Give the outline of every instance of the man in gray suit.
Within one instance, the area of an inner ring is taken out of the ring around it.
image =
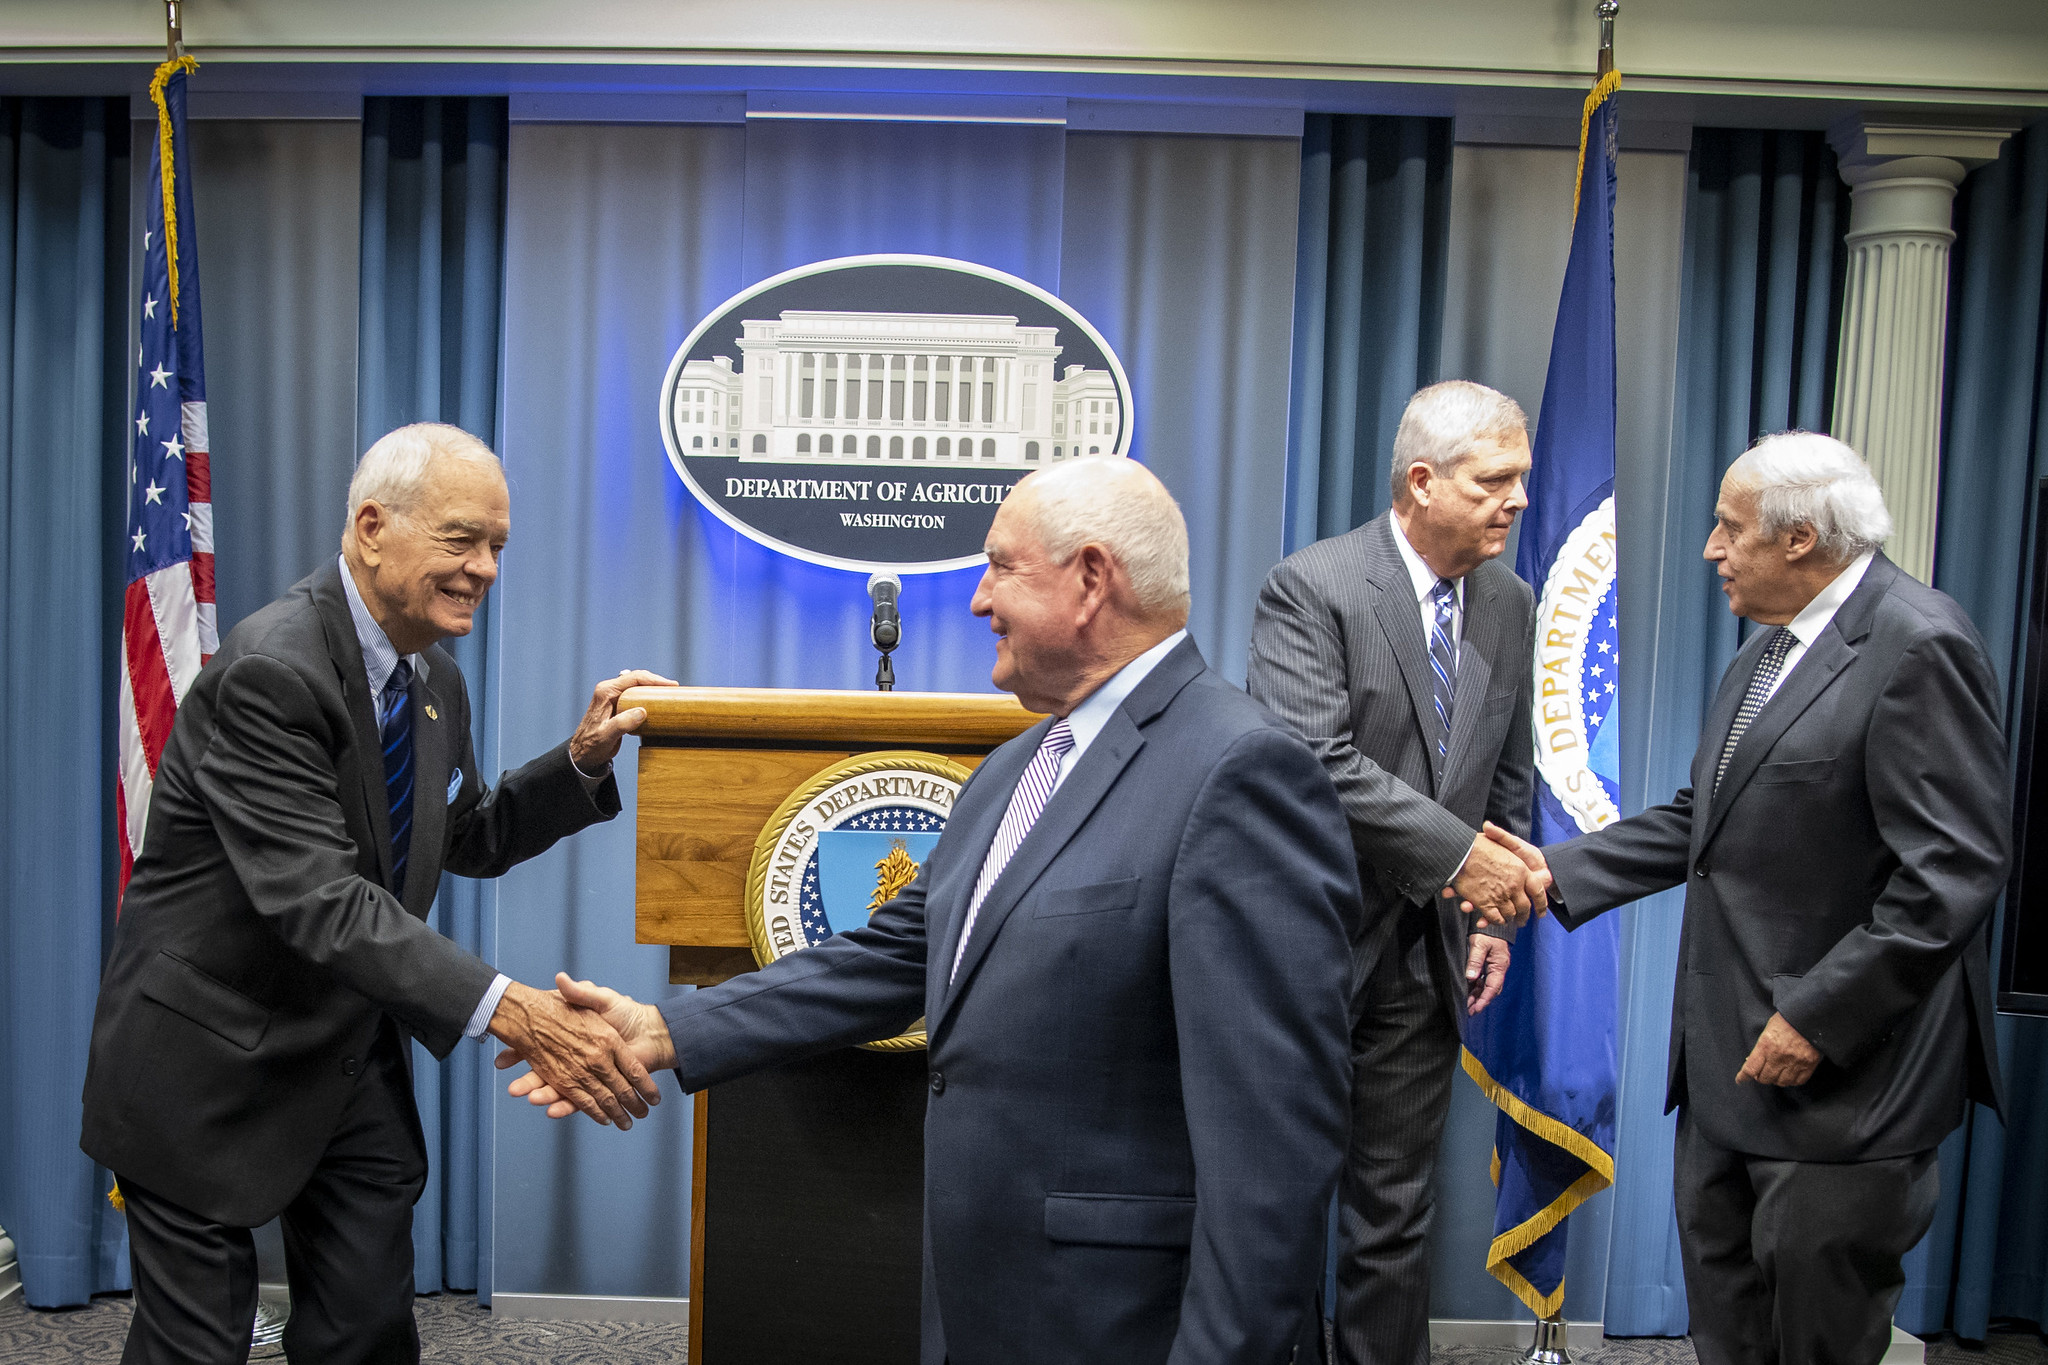
[[[1500,990],[1509,959],[1508,940],[1494,932],[1468,933],[1467,913],[1477,910],[1490,927],[1520,920],[1543,905],[1546,878],[1479,833],[1486,820],[1526,833],[1532,796],[1532,592],[1496,560],[1526,499],[1523,482],[1531,463],[1525,416],[1513,399],[1475,383],[1447,380],[1412,397],[1395,437],[1391,473],[1394,508],[1363,527],[1308,547],[1275,566],[1256,606],[1248,691],[1305,734],[1332,776],[1349,820],[1370,917],[1392,922],[1357,961],[1351,1138],[1341,1186],[1335,1341],[1339,1362],[1428,1365],[1429,1229],[1436,1155],[1457,1067],[1461,1015],[1480,1011]]]
[[[1892,529],[1877,482],[1853,450],[1829,437],[1797,432],[1766,437],[1727,471],[1707,548],[1733,612],[1760,625],[1725,673],[1693,762],[1692,784],[1667,803],[1545,851],[1556,879],[1553,906],[1567,927],[1664,888],[1686,886],[1670,1046],[1666,1110],[1678,1109],[1674,1183],[1694,1346],[1702,1365],[1875,1364],[1887,1350],[1905,1254],[1929,1229],[1937,1198],[1936,1146],[1961,1122],[1967,1100],[1999,1106],[1986,929],[2006,876],[2011,817],[2000,689],[1974,626],[1954,600],[1906,575],[1878,550]]]

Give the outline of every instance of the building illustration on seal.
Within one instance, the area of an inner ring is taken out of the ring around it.
[[[1072,364],[1058,371],[1057,327],[1021,326],[1015,316],[961,314],[787,310],[773,320],[745,320],[737,340],[741,369],[727,355],[687,362],[674,383],[672,417],[679,452],[689,456],[730,456],[742,462],[910,461],[989,468],[1029,468],[1078,455],[1120,453],[1123,418],[1116,381],[1109,372]]]

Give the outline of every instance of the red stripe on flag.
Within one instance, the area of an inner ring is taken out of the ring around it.
[[[131,877],[134,861],[133,852],[129,845],[127,811],[127,796],[124,784],[117,780],[115,790],[117,807],[116,818],[120,856],[115,913],[118,922],[126,889]]]
[[[187,472],[189,503],[210,502],[210,457],[207,451],[188,449],[184,456]]]
[[[145,578],[130,582],[125,592],[123,634],[124,646],[139,733],[142,738],[148,767],[153,778],[173,725],[177,703]]]
[[[211,603],[216,601],[214,572],[215,556],[210,552],[195,552],[190,562],[195,598],[200,603]]]

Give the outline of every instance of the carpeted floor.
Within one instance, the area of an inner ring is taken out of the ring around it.
[[[679,1326],[498,1320],[469,1295],[443,1294],[418,1299],[416,1308],[426,1365],[678,1365],[686,1359],[686,1330]],[[118,1362],[129,1318],[129,1302],[125,1295],[103,1296],[84,1309],[48,1312],[27,1309],[18,1293],[0,1305],[0,1365],[61,1365]],[[1996,1333],[1980,1347],[1944,1337],[1928,1344],[1928,1365],[2048,1365],[2048,1342],[2031,1330]],[[1579,1365],[1694,1365],[1694,1355],[1688,1341],[1665,1339],[1610,1339],[1574,1354]],[[1432,1365],[1511,1365],[1519,1352],[1500,1348],[1454,1347],[1434,1350]]]

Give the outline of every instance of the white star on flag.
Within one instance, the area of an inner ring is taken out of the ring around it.
[[[164,368],[160,363],[156,370],[149,372],[149,376],[153,387],[167,387],[167,379],[175,373]]]
[[[144,309],[144,317],[147,319],[154,317],[154,309],[157,302],[153,296],[145,298]]]
[[[150,246],[153,236],[153,230],[146,230],[144,236],[143,243],[146,252]]]
[[[185,448],[178,434],[174,434],[170,440],[162,443],[168,458],[177,458],[182,460]]]
[[[140,552],[144,547],[146,537],[142,531],[138,530],[134,535],[133,540],[133,547],[135,551]]]
[[[165,489],[153,482],[144,490],[146,503],[158,503]]]
[[[186,530],[189,534],[192,529],[193,521],[193,514],[189,511],[182,514]]]
[[[137,424],[138,434],[146,435],[148,432],[149,417],[146,411],[138,415]]]

